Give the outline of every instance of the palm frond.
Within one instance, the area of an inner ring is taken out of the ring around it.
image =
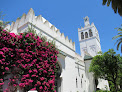
[[[120,37],[122,37],[122,35],[119,35],[115,36],[112,38],[113,40],[116,39]]]
[[[122,31],[122,28],[118,28],[117,32],[118,31]]]
[[[119,50],[119,47],[121,43],[122,45],[122,40],[120,40],[117,45],[117,50]]]
[[[115,43],[116,44],[122,41],[122,38],[118,39]]]
[[[117,34],[122,34],[122,32],[120,32]]]

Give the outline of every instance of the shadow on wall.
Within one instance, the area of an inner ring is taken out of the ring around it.
[[[58,57],[58,63],[62,71],[63,68],[64,70],[65,68],[65,56],[61,54],[59,54]]]

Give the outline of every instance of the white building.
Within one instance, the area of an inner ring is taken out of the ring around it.
[[[91,73],[89,73],[89,67],[92,59],[93,58],[91,57],[96,55],[98,51],[101,51],[101,48],[99,36],[98,32],[94,24],[92,23],[90,26],[89,19],[90,18],[86,17],[84,19],[85,27],[80,29],[78,29],[79,38],[81,53],[81,55],[78,55],[75,50],[75,43],[70,39],[66,36],[65,38],[64,33],[60,33],[60,30],[58,29],[53,25],[45,19],[40,15],[39,16],[35,16],[35,14],[32,8],[31,8],[26,16],[24,13],[21,19],[17,18],[16,22],[13,22],[10,26],[9,24],[6,28],[11,30],[11,32],[13,32],[17,34],[23,32],[24,32],[27,30],[28,26],[32,25],[32,26],[36,31],[37,34],[40,35],[46,36],[48,40],[54,40],[57,48],[62,51],[58,54],[58,59],[61,70],[61,74],[59,78],[57,80],[57,92],[92,92],[95,90],[95,86],[93,74]],[[104,83],[101,85],[100,83],[100,88],[105,88],[105,85],[109,85],[105,82],[101,82]],[[7,83],[3,86],[6,87]]]

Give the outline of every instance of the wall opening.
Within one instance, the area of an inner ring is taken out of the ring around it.
[[[82,31],[81,35],[81,39],[84,39],[84,35]]]
[[[61,86],[62,78],[60,76],[62,71],[61,64],[60,65],[58,61],[57,64],[57,68],[56,66],[57,70],[56,76],[55,80],[56,92],[61,92]]]
[[[85,38],[88,38],[88,34],[89,33],[85,32]]]
[[[91,28],[89,31],[89,36],[92,37],[93,35]]]
[[[76,88],[78,88],[77,77],[76,78]]]

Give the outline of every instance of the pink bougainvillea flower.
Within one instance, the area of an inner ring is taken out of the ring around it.
[[[24,37],[28,38],[29,36],[29,34],[28,34]]]
[[[49,84],[53,84],[54,82],[54,80],[49,80]]]
[[[29,73],[32,73],[32,70],[29,70]]]
[[[18,52],[24,52],[24,50],[23,49],[19,49]]]
[[[45,85],[44,90],[47,90],[47,87]]]
[[[42,70],[44,71],[42,72],[46,74],[48,72],[46,70]]]
[[[17,86],[19,85],[21,88],[24,88],[28,90],[36,90],[36,89],[40,92],[50,92],[53,90],[55,90],[55,74],[54,74],[56,70],[55,67],[56,69],[57,56],[58,52],[54,45],[53,45],[49,42],[47,42],[39,37],[40,36],[36,36],[32,33],[20,33],[20,35],[15,35],[14,33],[10,33],[4,30],[5,31],[0,32],[1,36],[0,35],[0,40],[5,41],[5,44],[2,43],[4,42],[0,42],[1,49],[0,50],[0,57],[1,55],[0,64],[5,67],[3,67],[0,76],[5,76],[6,73],[7,75],[6,71],[13,69],[11,72],[12,73],[14,78],[12,79],[11,77],[9,84],[11,84],[16,87]],[[0,79],[0,87],[4,84],[3,81],[3,79]],[[20,81],[20,83],[18,85],[18,79],[21,78]],[[18,78],[16,75],[20,74],[20,76]],[[9,60],[7,58],[13,58]],[[15,68],[11,68],[14,66]],[[14,69],[17,68],[19,69]],[[29,86],[31,87],[28,87]]]
[[[36,73],[38,72],[37,69],[32,70]]]
[[[51,73],[54,74],[54,71]]]
[[[5,73],[6,72],[2,72],[3,76]]]
[[[2,57],[5,58],[5,55],[2,54]]]
[[[45,81],[41,84],[45,85],[47,83]]]
[[[35,63],[37,60],[38,59],[34,59],[33,62]]]
[[[2,61],[5,61],[5,59],[2,59]]]
[[[43,70],[43,68],[41,68],[38,70]]]
[[[15,38],[16,36],[14,33],[10,33],[11,36]]]
[[[24,77],[30,77],[30,75],[28,74],[24,75],[22,76]]]
[[[34,91],[32,90],[36,90],[36,88],[32,88],[31,90]]]
[[[33,56],[35,53],[36,52],[32,52]]]
[[[39,64],[38,66],[37,64],[37,68],[40,68]]]
[[[24,83],[20,83],[19,86],[21,87],[25,87],[25,84]]]
[[[36,77],[35,73],[34,75],[30,76],[32,77]]]
[[[12,66],[16,66],[14,63]]]
[[[46,79],[43,77],[40,78],[41,82],[42,81]]]
[[[39,81],[37,81],[37,85],[41,85],[41,82]]]
[[[4,84],[4,82],[2,83],[0,83],[0,86]]]
[[[50,87],[49,83],[46,83],[47,87]]]
[[[15,79],[12,79],[13,82],[15,82]]]
[[[44,88],[41,86],[38,88],[41,90]]]
[[[32,64],[28,64],[30,67],[34,65]]]
[[[41,73],[40,71],[39,75],[43,74]]]
[[[32,83],[34,81],[30,79],[29,78],[29,82]]]
[[[14,87],[18,86],[16,85],[18,84],[13,84]]]
[[[12,58],[14,55],[11,55]]]
[[[1,65],[3,63],[1,59],[0,61]]]
[[[24,84],[27,85],[27,86],[31,84],[27,82]]]
[[[0,79],[0,81],[3,81],[3,79]]]
[[[4,69],[8,71],[10,69],[8,67],[4,67],[6,68]]]
[[[36,84],[33,86],[36,87],[38,85]]]
[[[1,50],[0,53],[2,56],[4,54]]]

